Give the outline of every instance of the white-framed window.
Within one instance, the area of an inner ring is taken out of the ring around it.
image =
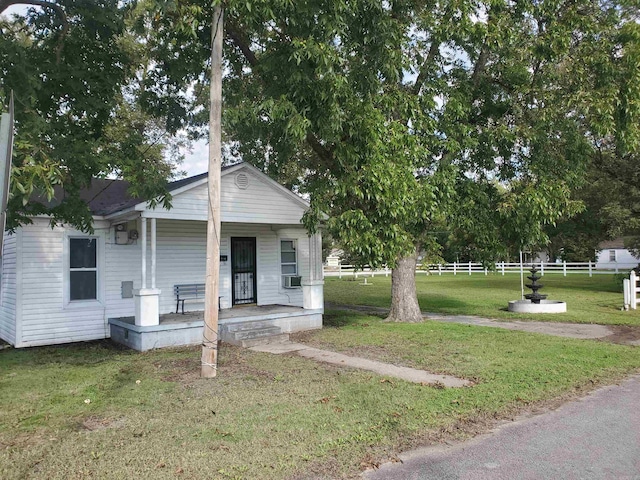
[[[611,249],[610,251],[609,249],[609,261],[612,262],[616,262],[616,251],[615,249]]]
[[[290,239],[280,239],[280,253],[281,275],[281,283],[282,287],[289,288],[299,286],[293,277],[298,277],[296,241],[291,239]]]
[[[92,300],[98,300],[98,239],[95,237],[69,237],[69,300],[70,302]]]

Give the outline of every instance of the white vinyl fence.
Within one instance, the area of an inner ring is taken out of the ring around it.
[[[624,279],[623,283],[624,297],[624,303],[625,309],[630,309],[637,310],[638,296],[640,293],[640,277],[636,275],[635,271],[632,270],[630,273],[629,279]]]
[[[576,273],[587,274],[591,277],[596,274],[611,274],[624,273],[638,265],[638,263],[617,263],[612,268],[598,269],[595,262],[564,262],[560,263],[536,262],[534,265],[540,270],[540,274],[551,273],[561,273],[565,276]],[[487,275],[491,272],[480,263],[468,262],[454,263],[427,265],[417,265],[417,274],[444,275],[444,274],[463,275],[482,274]],[[374,270],[369,267],[357,268],[352,265],[340,264],[336,267],[324,267],[324,277],[335,277],[352,276],[359,277],[390,276],[391,270],[387,268]],[[503,275],[510,273],[520,273],[521,264],[517,262],[496,262],[495,267],[495,273]],[[526,273],[532,267],[532,263],[524,263],[522,267]]]

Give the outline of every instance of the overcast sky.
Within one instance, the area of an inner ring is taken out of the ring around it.
[[[206,172],[208,165],[208,143],[204,140],[194,141],[191,152],[185,152],[185,160],[180,169],[187,171],[187,176],[191,176]]]

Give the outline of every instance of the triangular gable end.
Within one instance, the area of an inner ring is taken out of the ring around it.
[[[224,169],[221,178],[221,198],[222,222],[300,225],[303,214],[309,206],[306,201],[276,182],[254,167],[243,163]],[[172,208],[168,210],[157,208],[153,210],[147,208],[146,202],[136,205],[135,210],[149,212],[149,217],[207,221],[207,179],[203,178],[172,191]]]
[[[222,177],[236,173],[242,169],[252,172],[259,177],[259,179],[263,181],[284,195],[287,196],[306,210],[310,206],[308,202],[293,192],[277,182],[267,175],[252,165],[245,163],[240,163],[222,171]]]

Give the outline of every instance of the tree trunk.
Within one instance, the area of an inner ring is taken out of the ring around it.
[[[398,263],[392,272],[392,290],[391,309],[386,321],[401,322],[410,322],[412,323],[421,322],[423,318],[418,304],[415,277],[417,258],[417,251],[413,254],[399,259]]]
[[[214,6],[212,33],[210,104],[208,190],[208,209],[206,263],[204,324],[201,363],[201,377],[206,378],[215,377],[217,373],[218,341],[219,280],[220,230],[221,226],[220,203],[221,157],[221,111],[222,89],[222,47],[223,25],[223,11],[221,6]]]

